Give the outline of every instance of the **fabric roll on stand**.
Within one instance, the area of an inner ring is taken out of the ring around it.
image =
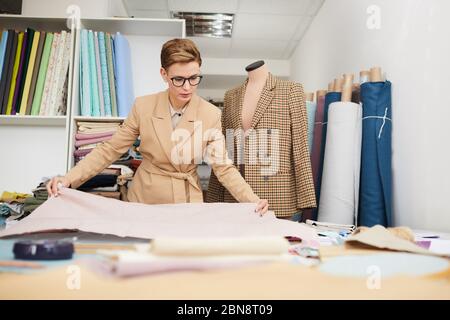
[[[342,84],[343,84],[341,79],[335,79],[332,85],[329,84],[329,91],[325,96],[323,115],[323,123],[321,137],[320,153],[317,168],[317,179],[315,187],[316,193],[316,200],[319,204],[320,201],[321,185],[323,169],[323,163],[325,151],[326,143],[327,129],[328,117],[328,113],[329,107],[331,103],[340,101],[341,99]],[[315,209],[312,218],[317,221],[317,209]]]
[[[311,164],[313,176],[314,185],[317,186],[318,182],[318,174],[319,168],[322,137],[323,120],[324,112],[325,96],[328,90],[316,90],[316,109],[314,119],[314,124],[312,138],[312,143],[310,153]],[[316,210],[314,209],[307,209],[302,212],[302,221],[304,222],[309,219],[315,220],[316,218],[315,214]]]
[[[377,224],[388,226],[392,226],[392,199],[391,144],[392,134],[391,111],[391,82],[383,80],[381,69],[377,67],[370,70],[370,80],[361,85],[361,99],[363,107],[362,140],[361,169],[361,179],[358,224],[364,226],[373,226]]]
[[[334,102],[329,105],[325,154],[324,155],[323,172],[321,184],[321,192],[318,216],[318,220],[324,222],[347,224],[354,224],[357,213],[358,206],[360,161],[361,145],[361,117],[362,113],[360,105],[355,103],[351,102],[352,92],[353,75],[347,73],[344,77],[344,83],[340,102]]]
[[[344,79],[338,77],[328,84],[328,92],[317,90],[316,109],[311,142],[311,161],[318,208],[304,211],[302,217],[304,223],[307,219],[325,222],[372,226],[377,225],[392,226],[392,215],[391,130],[391,83],[385,80],[380,67],[374,67],[369,70],[362,70],[359,74],[359,83],[354,83],[349,75],[345,76],[345,84],[343,84]]]

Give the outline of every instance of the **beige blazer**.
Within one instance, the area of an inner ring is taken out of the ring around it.
[[[158,93],[137,98],[127,118],[110,140],[98,146],[66,174],[72,188],[76,188],[103,170],[125,153],[139,136],[141,140],[140,149],[143,159],[142,163],[136,172],[128,193],[128,201],[153,204],[193,202],[202,202],[203,198],[196,166],[204,160],[212,166],[212,170],[223,185],[239,202],[256,202],[260,199],[242,177],[226,154],[224,137],[222,133],[220,110],[197,95],[193,96],[176,128],[172,128],[169,106],[168,91]]]

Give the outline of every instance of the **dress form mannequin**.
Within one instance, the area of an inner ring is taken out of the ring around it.
[[[308,144],[308,117],[304,91],[301,84],[287,80],[277,78],[269,72],[263,61],[258,61],[245,68],[248,73],[248,79],[239,86],[226,91],[224,98],[224,105],[222,115],[222,128],[225,133],[229,129],[233,135],[232,140],[232,157],[234,164],[239,166],[241,174],[257,195],[268,199],[270,204],[270,210],[273,210],[278,218],[292,219],[296,221],[300,218],[299,210],[316,207],[314,188]],[[221,185],[217,177],[212,173],[208,187],[207,202],[236,202],[235,198],[226,190]]]
[[[269,74],[266,64],[262,61],[258,61],[246,67],[246,69],[248,72],[248,81],[243,101],[242,112],[242,127],[245,133],[249,129],[250,129],[253,117],[255,111],[262,91],[265,85],[267,78]]]

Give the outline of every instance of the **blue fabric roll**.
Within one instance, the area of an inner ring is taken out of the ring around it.
[[[317,203],[319,203],[322,177],[323,169],[323,165],[325,152],[326,142],[327,131],[328,113],[329,107],[331,103],[341,101],[341,92],[330,92],[325,95],[324,111],[324,115],[322,131],[322,140],[321,147],[320,160],[318,174],[319,178],[318,179],[318,183],[316,187],[316,195]]]
[[[81,32],[80,58],[80,78],[79,76],[80,84],[80,104],[81,108],[80,112],[82,116],[92,116],[91,94],[90,85],[90,71],[88,43],[88,30],[83,29]]]
[[[5,58],[6,48],[8,36],[8,31],[6,30],[5,29],[2,33],[2,35],[0,43],[0,79],[2,75],[2,73],[3,67]]]
[[[114,49],[115,61],[117,97],[118,109],[118,113],[120,117],[126,117],[131,109],[134,102],[134,91],[131,61],[131,54],[129,44],[126,38],[118,32],[114,39]]]
[[[392,132],[391,113],[391,83],[387,81],[385,82],[368,82],[361,85],[361,99],[363,106],[361,170],[359,210],[358,220],[359,225],[371,227],[377,224],[388,226],[392,226],[392,183],[391,160],[391,136]]]

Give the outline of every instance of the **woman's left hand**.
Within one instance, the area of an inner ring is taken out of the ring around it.
[[[256,212],[260,214],[260,216],[261,216],[267,212],[268,210],[269,205],[267,200],[266,199],[262,199],[258,201],[257,204],[255,211]]]

